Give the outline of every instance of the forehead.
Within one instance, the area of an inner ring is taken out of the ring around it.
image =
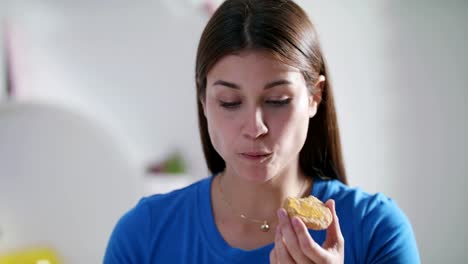
[[[243,79],[248,78],[249,80],[256,79],[268,79],[285,77],[289,75],[300,75],[300,71],[296,68],[283,63],[274,57],[270,53],[263,51],[244,51],[239,53],[227,55],[221,58],[210,70],[207,75],[207,79],[214,78],[226,78]]]

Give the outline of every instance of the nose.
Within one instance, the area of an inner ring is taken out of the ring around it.
[[[263,114],[260,108],[256,108],[248,114],[249,115],[245,117],[243,128],[243,132],[244,136],[250,139],[255,139],[259,138],[268,133],[268,128],[266,124],[264,119]]]

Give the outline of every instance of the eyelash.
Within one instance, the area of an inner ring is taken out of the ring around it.
[[[283,106],[289,104],[291,102],[291,98],[285,98],[287,99],[279,100],[267,100],[266,103],[270,104],[277,107]]]
[[[220,106],[227,109],[234,109],[240,106],[240,102],[228,102],[220,101]]]
[[[288,99],[278,100],[269,100],[265,101],[265,102],[273,107],[281,107],[287,105],[291,102],[292,99],[290,98],[286,98]],[[220,106],[224,108],[232,110],[237,108],[240,107],[241,102],[240,101],[232,102],[228,102],[220,101]]]

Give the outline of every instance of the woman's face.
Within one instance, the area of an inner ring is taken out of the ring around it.
[[[315,113],[317,106],[307,88],[303,76],[298,69],[283,64],[276,60],[267,53],[258,51],[246,51],[239,54],[226,56],[217,62],[207,75],[206,99],[203,105],[211,141],[214,147],[226,163],[226,173],[234,174],[252,181],[263,182],[283,173],[298,172],[298,157],[306,138],[309,120]]]

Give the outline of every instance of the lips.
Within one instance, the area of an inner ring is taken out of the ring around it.
[[[242,153],[242,154],[250,156],[265,156],[270,154],[272,153],[264,152],[246,152]]]
[[[247,159],[252,160],[263,160],[271,156],[273,154],[269,152],[265,152],[261,151],[262,152],[246,152],[240,153],[241,156]]]

